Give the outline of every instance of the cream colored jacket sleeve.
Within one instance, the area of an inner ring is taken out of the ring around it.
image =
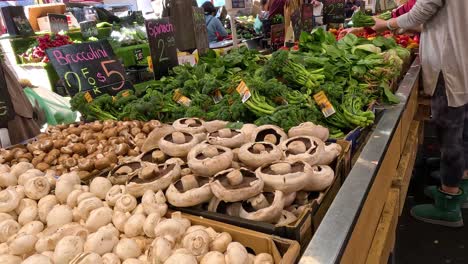
[[[405,29],[410,29],[415,28],[427,22],[442,8],[444,4],[444,0],[418,0],[411,10],[407,13],[397,18],[397,22],[399,27]]]

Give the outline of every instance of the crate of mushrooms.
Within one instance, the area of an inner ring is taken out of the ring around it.
[[[137,156],[141,153],[141,149],[148,134],[161,124],[157,121],[144,122],[136,121],[108,121],[100,122],[98,121],[90,123],[77,123],[69,125],[61,125],[49,127],[46,132],[39,135],[33,140],[23,145],[16,145],[6,149],[0,149],[0,164],[6,164],[11,166],[21,162],[31,163],[35,169],[44,172],[50,171],[57,176],[72,171],[76,171],[82,180],[108,171],[122,160],[133,156]]]
[[[325,191],[335,182],[336,176],[333,167],[342,152],[342,147],[337,143],[326,144],[328,129],[311,123],[305,123],[290,129],[287,134],[279,127],[270,125],[258,126],[251,124],[243,124],[235,128],[223,121],[212,121],[208,122],[195,118],[184,118],[175,121],[172,125],[161,125],[149,134],[142,147],[142,154],[132,159],[121,163],[113,168],[107,178],[114,184],[125,185],[125,192],[136,197],[142,196],[146,190],[164,191],[169,205],[175,209],[268,233],[295,239],[302,242],[306,237],[311,238],[311,194]]]
[[[125,185],[115,185],[106,177],[95,177],[89,184],[82,184],[79,173],[75,171],[62,174],[58,179],[34,168],[31,163],[23,161],[11,166],[4,164],[0,165],[0,174],[3,181],[8,181],[8,187],[3,187],[0,193],[0,264],[108,264],[113,263],[134,264],[157,263],[167,264],[252,263],[294,263],[299,251],[299,244],[294,241],[278,239],[224,224],[215,225],[202,219],[191,220],[178,212],[168,213],[165,195],[162,191],[145,190],[141,198],[125,192]],[[248,240],[245,245],[241,244]],[[258,245],[253,244],[256,240]]]

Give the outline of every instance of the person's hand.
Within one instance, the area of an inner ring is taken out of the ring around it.
[[[378,32],[380,32],[384,31],[388,29],[387,26],[387,21],[376,17],[373,17],[375,24],[372,28],[374,30]]]
[[[353,5],[351,9],[355,11],[356,10],[360,7],[354,5],[354,7]]]
[[[344,37],[348,34],[351,33],[356,35],[364,31],[364,28],[361,27],[357,28],[352,27],[354,28],[349,28],[342,30],[338,36],[338,39],[340,39]]]

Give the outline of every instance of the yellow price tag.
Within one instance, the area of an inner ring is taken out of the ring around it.
[[[324,91],[321,91],[316,94],[313,97],[315,101],[320,108],[325,117],[328,117],[336,113],[336,112],[332,104],[331,104]]]

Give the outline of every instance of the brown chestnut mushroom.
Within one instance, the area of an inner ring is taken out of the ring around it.
[[[230,169],[220,172],[213,177],[210,184],[212,192],[218,198],[226,202],[234,202],[246,200],[254,196],[259,194],[263,190],[264,184],[262,179],[257,177],[254,172],[244,168],[239,169]]]

